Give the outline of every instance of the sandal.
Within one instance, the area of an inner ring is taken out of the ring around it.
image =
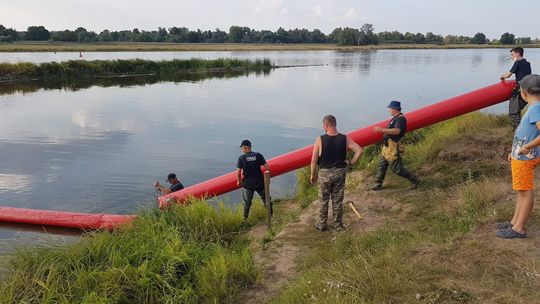
[[[515,231],[511,228],[507,228],[505,229],[501,229],[496,232],[497,237],[505,239],[524,238],[526,237],[526,233],[525,232],[521,233]]]

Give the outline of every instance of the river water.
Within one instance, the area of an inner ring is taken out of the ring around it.
[[[327,114],[334,114],[338,120],[338,128],[344,132],[388,118],[386,106],[391,99],[401,100],[405,112],[497,82],[499,76],[511,67],[509,50],[489,49],[438,50],[386,50],[351,52],[321,51],[249,52],[109,52],[83,53],[83,60],[129,58],[160,60],[179,58],[268,58],[278,65],[293,65],[298,67],[276,69],[267,74],[257,74],[189,80],[97,84],[72,87],[31,85],[13,89],[13,84],[0,84],[0,205],[8,206],[79,212],[126,214],[136,212],[139,207],[151,205],[155,194],[152,184],[155,179],[164,182],[167,173],[176,172],[186,187],[234,170],[241,140],[251,139],[255,151],[261,152],[267,159],[313,143],[315,137],[321,133],[321,118]],[[70,239],[69,235],[46,234],[23,226],[3,225],[0,229],[0,253],[12,251],[14,246]],[[0,53],[0,62],[43,62],[79,59],[79,53]],[[295,179],[292,173],[273,179],[272,196],[285,197],[294,194]],[[534,64],[540,61],[540,49],[527,49],[525,57]],[[219,198],[230,204],[241,202],[238,191]],[[505,104],[487,109],[492,112],[505,112]]]

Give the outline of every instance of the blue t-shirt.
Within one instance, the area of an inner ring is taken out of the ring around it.
[[[536,125],[536,122],[540,121],[540,103],[537,103],[529,107],[529,108],[522,118],[520,123],[515,132],[514,137],[512,148],[512,158],[518,160],[531,160],[540,157],[540,148],[537,146],[532,149],[528,154],[524,155],[518,155],[518,151],[525,145],[533,140],[540,135],[540,129],[539,131]]]

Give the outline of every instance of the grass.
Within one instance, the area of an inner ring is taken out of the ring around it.
[[[49,247],[21,248],[8,260],[8,273],[0,284],[0,303],[212,303],[237,303],[239,291],[255,284],[259,276],[258,270],[252,259],[247,240],[242,235],[247,225],[243,224],[240,210],[236,211],[220,206],[216,209],[201,200],[188,206],[176,206],[165,212],[153,209],[144,210],[130,226],[115,232],[94,232],[86,234],[79,242],[63,246]],[[253,206],[248,227],[259,221],[265,216],[262,207]]]
[[[501,48],[510,49],[513,45],[484,45],[462,44],[439,45],[437,44],[389,44],[362,46],[341,46],[333,44],[238,44],[231,43],[213,44],[200,43],[196,44],[170,43],[99,43],[91,44],[69,43],[39,43],[17,42],[19,43],[0,44],[0,52],[66,52],[129,51],[302,51],[331,50],[346,51],[363,50],[386,49],[454,49],[477,48]],[[527,48],[540,47],[540,45],[526,45]]]
[[[299,277],[288,285],[271,303],[426,303],[434,304],[451,303],[530,303],[537,301],[534,291],[540,286],[540,275],[530,275],[540,273],[538,260],[525,259],[506,245],[500,245],[475,231],[483,225],[500,217],[501,211],[506,217],[512,214],[508,209],[497,204],[511,193],[506,182],[500,181],[500,172],[486,162],[476,168],[477,175],[469,174],[468,159],[458,163],[444,157],[450,147],[458,146],[464,156],[470,152],[465,144],[470,140],[486,136],[496,145],[507,145],[510,128],[504,117],[473,113],[430,127],[410,136],[406,152],[406,163],[416,170],[422,170],[424,178],[428,183],[423,185],[420,190],[409,192],[397,190],[387,194],[401,204],[411,206],[405,219],[387,218],[385,224],[373,231],[360,233],[349,231],[337,235],[332,241],[326,242],[305,257],[301,264]],[[460,178],[449,177],[440,183],[431,182],[428,177],[442,168],[442,175],[455,175]],[[488,160],[494,163],[502,161],[488,156]],[[440,165],[447,162],[454,163],[453,167]],[[364,169],[369,165],[368,161],[361,165]],[[491,229],[488,235],[493,239]]]
[[[249,61],[251,60],[229,59],[222,58],[220,59],[209,60],[193,58],[186,60],[179,59],[164,61],[155,61],[139,59],[113,60],[97,60],[93,61],[73,60],[62,62],[55,62],[36,64],[27,62],[15,63],[0,63],[0,80],[28,80],[58,78],[65,80],[78,79],[86,77],[121,76],[130,75],[143,75],[147,74],[160,75],[176,75],[184,73],[197,73],[220,72],[243,71],[268,71],[274,66],[268,59]]]

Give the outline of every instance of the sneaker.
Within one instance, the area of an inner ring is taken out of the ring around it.
[[[326,225],[322,225],[319,223],[317,223],[313,226],[315,226],[315,228],[321,231],[325,231],[327,230],[327,226]]]
[[[511,228],[507,228],[505,229],[501,229],[496,232],[497,237],[505,239],[524,238],[526,237],[526,233],[525,232],[521,233],[515,231]]]
[[[514,226],[508,221],[503,221],[501,222],[496,222],[494,226],[494,228],[499,230],[504,229],[510,228]]]
[[[380,184],[379,184],[375,185],[375,186],[370,189],[374,191],[378,191],[382,190],[382,185]]]

